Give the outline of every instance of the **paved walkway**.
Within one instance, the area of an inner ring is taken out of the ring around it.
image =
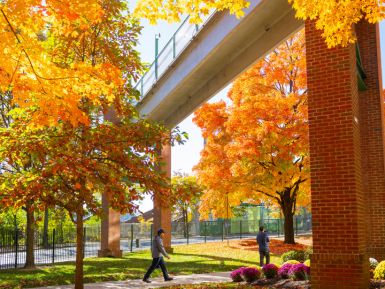
[[[165,282],[161,277],[151,279],[152,283],[148,284],[140,280],[113,281],[107,282],[85,284],[85,289],[133,289],[158,288],[162,287],[175,285],[194,284],[198,284],[210,282],[230,282],[230,272],[219,272],[221,273],[199,274],[174,276],[174,280],[169,282]],[[75,287],[72,285],[62,285],[60,286],[54,286],[35,288],[36,289],[71,289]]]

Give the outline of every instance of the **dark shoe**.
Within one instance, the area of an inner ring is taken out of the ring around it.
[[[143,282],[147,283],[151,283],[152,282],[148,279],[143,279]]]
[[[165,278],[165,281],[172,281],[174,279],[170,277],[167,278]]]

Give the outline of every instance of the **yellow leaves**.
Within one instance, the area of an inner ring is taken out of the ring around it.
[[[289,0],[296,12],[297,17],[304,20],[309,19],[316,21],[316,27],[323,31],[323,36],[328,46],[333,47],[339,45],[346,46],[356,40],[356,37],[352,26],[360,21],[360,20],[365,19],[371,23],[376,23],[384,19],[385,15],[385,0],[346,0],[342,1],[336,0],[326,0],[322,1],[314,0]]]
[[[139,17],[143,17],[148,19],[153,25],[159,20],[165,20],[169,22],[175,22],[180,21],[180,17],[187,14],[190,15],[190,21],[193,23],[198,23],[202,22],[202,16],[208,15],[211,10],[218,10],[220,11],[227,10],[232,14],[236,15],[238,18],[244,15],[243,9],[247,8],[251,4],[245,0],[235,0],[231,1],[227,0],[214,1],[190,0],[175,0],[177,1],[169,0],[140,0],[135,10],[135,15]]]
[[[97,0],[54,1],[16,0],[10,0],[1,5],[0,24],[0,35],[2,40],[0,44],[0,92],[12,91],[15,104],[22,108],[33,108],[32,121],[30,125],[38,127],[57,125],[59,121],[65,120],[70,122],[75,126],[89,123],[88,116],[82,111],[81,104],[85,101],[98,105],[102,104],[107,105],[115,100],[115,96],[123,87],[125,83],[122,77],[122,73],[116,65],[103,61],[88,60],[86,55],[75,59],[72,45],[77,41],[90,41],[92,25],[98,24],[106,12]],[[102,55],[99,60],[104,60],[109,55]],[[136,61],[134,56],[130,61]],[[131,63],[134,67],[139,64]]]
[[[385,0],[301,0],[287,0],[295,8],[297,17],[304,20],[308,19],[315,20],[317,28],[323,31],[323,36],[328,46],[333,47],[339,45],[345,46],[355,41],[356,37],[353,29],[353,25],[364,19],[372,23],[377,23],[385,18]],[[202,21],[201,16],[207,15],[211,9],[223,10],[227,10],[238,17],[242,17],[244,14],[243,9],[249,6],[249,1],[241,0],[230,1],[226,0],[215,1],[207,0],[146,0],[140,0],[136,8],[135,13],[137,16],[147,18],[153,24],[160,20],[166,20],[170,22],[175,22],[180,21],[180,16],[187,14],[191,16],[190,21],[194,23],[199,23]]]
[[[72,31],[71,33],[70,31],[70,35],[75,38],[80,34],[76,31]]]
[[[207,103],[205,104],[195,112],[193,121],[202,129],[202,134],[204,138],[205,138],[214,133],[219,133],[225,122],[227,118],[226,105],[225,101],[221,101],[217,103]]]

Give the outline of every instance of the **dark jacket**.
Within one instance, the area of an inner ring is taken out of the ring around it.
[[[259,232],[256,239],[259,246],[259,251],[268,251],[269,249],[269,238],[267,233],[265,232]]]
[[[151,249],[152,253],[152,258],[158,258],[162,256],[168,257],[168,255],[164,247],[162,238],[159,236],[155,236],[154,240],[153,241]]]

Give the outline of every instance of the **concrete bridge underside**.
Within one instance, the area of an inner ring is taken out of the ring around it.
[[[163,122],[171,128],[175,126],[184,119],[202,104],[222,89],[258,59],[265,55],[290,35],[304,27],[304,23],[296,19],[293,11],[286,0],[260,1],[252,1],[243,18],[239,19],[231,15],[227,11],[216,13],[192,40],[189,45],[158,80],[145,96],[138,106],[141,113],[149,118]]]

